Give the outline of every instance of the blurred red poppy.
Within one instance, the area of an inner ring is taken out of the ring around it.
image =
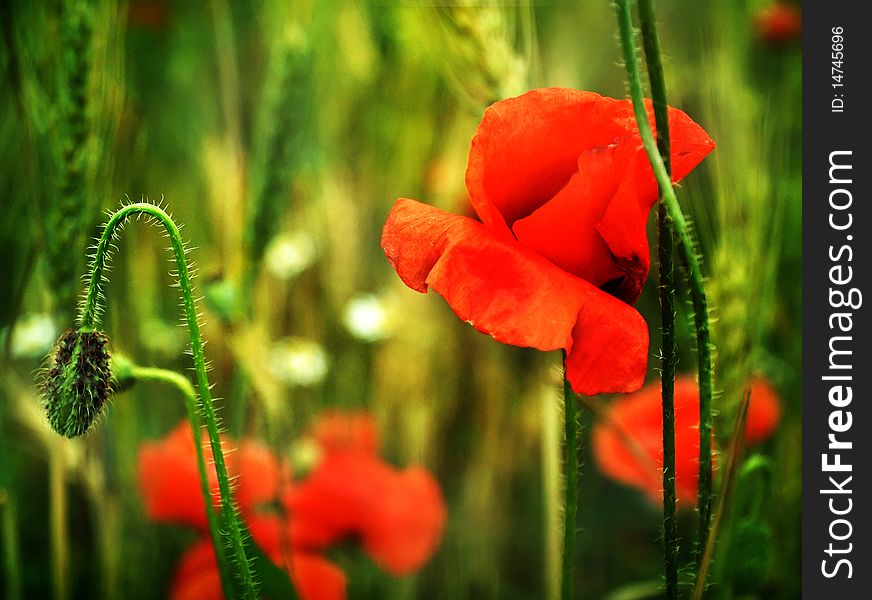
[[[340,570],[318,554],[343,538],[357,538],[375,562],[395,576],[417,571],[433,555],[439,543],[447,514],[438,484],[429,472],[416,467],[398,471],[377,457],[378,433],[373,417],[364,413],[328,412],[318,418],[308,433],[320,445],[321,460],[301,482],[291,483],[290,473],[283,473],[274,454],[254,440],[242,440],[237,451],[225,453],[229,474],[236,477],[235,498],[255,542],[277,565],[285,565],[303,600],[329,600],[345,598],[345,576]],[[182,423],[160,441],[143,444],[139,457],[139,476],[146,512],[153,520],[192,526],[205,533],[207,526],[194,449],[194,436],[187,423]],[[174,577],[171,596],[174,600],[193,598],[222,598],[220,577],[210,541],[205,537],[185,553]],[[269,511],[281,502],[287,510],[284,515]],[[213,468],[208,468],[213,489],[217,487]]]
[[[205,531],[207,527],[205,505],[202,498],[197,460],[194,451],[194,437],[190,425],[184,420],[161,441],[144,443],[139,450],[139,477],[146,513],[152,520],[189,526]],[[243,516],[253,514],[257,506],[273,501],[278,497],[281,478],[278,462],[269,450],[255,440],[244,440],[236,451],[230,452],[226,441],[222,441],[228,473],[236,479],[235,498]],[[218,482],[213,468],[207,468],[213,498],[217,498]],[[205,456],[207,465],[211,465],[212,455],[206,436],[202,434],[200,443],[205,443]]]
[[[800,38],[802,27],[802,17],[800,8],[792,4],[777,2],[768,6],[759,9],[753,14],[754,25],[757,37],[763,42],[773,45],[784,45]]]
[[[344,573],[335,565],[318,555],[290,549],[283,551],[281,536],[283,521],[277,516],[264,516],[251,519],[249,524],[252,537],[265,554],[276,564],[285,566],[302,600],[340,600],[346,597],[345,588],[346,582]],[[189,548],[181,558],[172,582],[170,596],[172,600],[221,600],[223,596],[220,577],[211,540],[203,539]]]
[[[745,427],[744,438],[747,444],[752,445],[766,440],[776,430],[782,414],[782,408],[780,398],[775,390],[767,380],[758,377],[751,380],[751,397]]]
[[[334,416],[318,423],[313,429],[322,444],[323,458],[305,480],[286,493],[284,503],[290,519],[292,544],[296,547],[318,551],[344,539],[357,539],[375,562],[395,576],[415,572],[432,556],[439,544],[446,517],[446,510],[439,486],[431,474],[423,469],[414,467],[399,471],[380,459],[372,451],[372,437],[359,435],[370,427],[357,420],[357,431],[352,427],[343,429],[347,433],[356,433],[340,442]],[[325,428],[329,425],[334,435],[324,436]]]
[[[631,306],[640,294],[651,263],[645,228],[649,211],[657,200],[658,188],[641,143],[629,100],[615,100],[589,92],[550,87],[498,102],[487,109],[471,146],[465,180],[470,201],[481,221],[459,216],[401,197],[395,204],[382,231],[382,248],[405,285],[422,293],[431,287],[445,299],[459,317],[503,343],[546,350],[567,350],[567,375],[576,392],[591,395],[604,392],[630,392],[642,386],[647,364],[648,332],[643,318]],[[715,146],[710,137],[683,112],[669,108],[674,181],[686,176]]]
[[[659,503],[662,497],[662,404],[660,385],[656,383],[647,386],[638,392],[615,400],[611,405],[608,420],[599,420],[593,430],[593,453],[600,470],[610,478],[641,490],[654,502]],[[697,492],[699,443],[699,397],[697,383],[691,376],[676,377],[674,398],[675,408],[676,493],[678,504],[689,508],[695,504]],[[752,444],[762,441],[774,432],[780,417],[780,401],[771,386],[762,379],[753,379],[751,386],[751,398],[746,422],[745,443]]]
[[[373,456],[377,455],[379,443],[377,427],[374,418],[367,413],[358,412],[325,411],[320,414],[311,428],[311,433],[322,450],[326,452],[349,451],[355,451]]]

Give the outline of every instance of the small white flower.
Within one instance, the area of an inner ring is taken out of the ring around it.
[[[52,346],[54,341],[58,334],[52,318],[48,315],[43,313],[31,313],[23,316],[16,322],[12,332],[11,344],[10,348],[12,356],[16,358],[36,358],[44,356]]]
[[[312,265],[317,255],[316,245],[312,237],[303,231],[292,234],[283,234],[278,236],[269,244],[264,258],[266,269],[279,279],[286,280],[298,275]]]
[[[274,344],[269,353],[269,369],[277,379],[287,384],[305,387],[313,386],[323,381],[328,369],[329,360],[327,354],[319,344],[313,341],[300,338],[291,338]]]
[[[347,304],[344,316],[344,323],[349,332],[356,338],[366,341],[376,341],[387,338],[391,333],[391,321],[389,311],[384,301],[380,298],[371,294],[364,294],[355,297]]]

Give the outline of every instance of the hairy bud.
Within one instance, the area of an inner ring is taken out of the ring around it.
[[[50,425],[59,434],[72,438],[85,434],[100,413],[112,390],[108,338],[104,333],[97,331],[82,331],[68,330],[55,344],[43,385],[43,397]]]

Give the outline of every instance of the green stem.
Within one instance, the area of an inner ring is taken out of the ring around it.
[[[22,599],[20,548],[18,534],[18,526],[15,503],[5,490],[0,489],[0,513],[2,513],[2,545],[4,560],[4,570],[6,582],[5,588],[6,598],[10,600],[18,600]]]
[[[650,125],[643,98],[642,84],[636,50],[629,0],[616,0],[617,16],[624,62],[627,70],[635,116],[642,141],[673,224],[674,233],[677,238],[680,258],[689,277],[697,340],[700,405],[700,422],[699,477],[697,506],[699,521],[699,527],[697,547],[699,561],[708,539],[711,522],[712,482],[712,450],[711,446],[712,410],[712,348],[710,336],[707,304],[701,268],[692,237],[673,188],[671,178],[659,153]]]
[[[565,351],[564,353],[564,375],[565,445],[565,494],[564,517],[564,543],[562,565],[562,600],[570,600],[573,596],[574,555],[576,532],[576,526],[578,495],[579,460],[578,455],[578,422],[575,395],[565,373]]]
[[[49,458],[49,500],[52,574],[53,600],[66,600],[69,596],[69,545],[67,521],[66,458],[66,440],[61,437],[50,441]]]
[[[169,385],[175,387],[185,399],[189,422],[192,430],[202,494],[211,538],[215,552],[225,598],[233,598],[232,580],[229,576],[230,570],[226,558],[224,545],[221,539],[221,531],[219,521],[214,509],[208,478],[206,463],[201,436],[202,426],[200,415],[198,411],[196,391],[188,379],[180,374],[166,369],[132,366],[129,371],[128,376],[134,380],[142,382],[155,382]]]
[[[132,203],[121,208],[112,215],[103,230],[95,251],[89,282],[79,321],[81,329],[93,329],[98,324],[101,306],[103,276],[111,242],[120,228],[130,216],[143,215],[160,223],[168,234],[177,267],[178,284],[191,341],[191,351],[199,392],[199,408],[203,415],[210,440],[219,487],[222,511],[222,520],[226,528],[241,581],[244,597],[253,599],[257,596],[250,564],[246,557],[243,533],[233,505],[230,485],[220,441],[218,420],[212,400],[192,285],[186,258],[186,250],[178,228],[170,216],[159,207],[149,203]]]
[[[675,432],[674,383],[677,361],[677,352],[675,330],[675,289],[673,247],[673,226],[662,194],[658,206],[658,233],[659,297],[661,312],[662,347],[661,362],[661,384],[663,431],[663,534],[666,595],[669,600],[678,599],[678,545],[676,513],[675,466]],[[639,11],[643,43],[652,93],[657,135],[657,147],[667,173],[671,178],[670,151],[670,140],[665,82],[660,56],[659,39],[656,30],[653,0],[639,0]]]
[[[702,549],[693,596],[693,600],[702,600],[706,587],[706,583],[714,555],[718,530],[727,512],[727,508],[732,499],[744,447],[744,435],[750,399],[750,388],[747,388],[740,406],[732,432],[732,436],[725,473],[718,502],[718,510],[711,529],[711,535]]]

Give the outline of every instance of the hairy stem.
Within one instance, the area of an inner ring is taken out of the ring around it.
[[[676,517],[674,384],[677,361],[677,352],[675,332],[675,289],[673,247],[673,228],[667,205],[661,193],[658,209],[658,239],[659,299],[661,314],[662,347],[661,354],[661,381],[663,436],[663,461],[662,474],[663,496],[663,534],[666,595],[669,600],[678,599],[678,542]],[[660,55],[659,40],[656,29],[653,0],[640,0],[638,5],[642,36],[654,106],[658,150],[667,173],[671,178],[669,125],[665,81]]]
[[[193,434],[201,487],[211,539],[215,552],[225,598],[233,598],[232,582],[229,576],[230,571],[221,537],[220,523],[214,509],[208,478],[206,462],[201,436],[202,426],[200,415],[198,411],[196,391],[188,379],[179,373],[165,369],[133,366],[128,374],[133,380],[144,382],[155,382],[173,386],[185,399],[188,418]]]
[[[620,34],[623,57],[628,75],[635,116],[642,141],[659,186],[662,197],[672,221],[674,233],[678,243],[679,257],[689,277],[691,301],[693,305],[697,342],[700,401],[700,422],[699,477],[697,506],[699,521],[697,547],[699,561],[708,539],[711,522],[712,482],[712,451],[711,442],[712,420],[712,348],[709,326],[707,302],[700,263],[688,225],[674,191],[671,178],[661,157],[651,129],[644,103],[641,77],[637,56],[629,0],[616,0],[617,17]],[[655,27],[652,20],[648,26]]]
[[[218,420],[212,400],[192,285],[186,258],[186,250],[178,228],[169,215],[158,206],[148,203],[132,203],[121,208],[112,215],[103,230],[95,251],[91,274],[79,320],[80,327],[85,330],[95,329],[100,319],[103,276],[111,242],[121,226],[132,216],[143,215],[158,222],[164,227],[169,238],[176,263],[178,283],[191,343],[191,353],[195,369],[199,394],[199,408],[204,418],[210,441],[219,487],[222,510],[222,521],[226,528],[242,587],[244,597],[253,599],[257,596],[250,564],[246,557],[242,528],[235,513],[223,452],[220,441]]]
[[[718,530],[725,516],[728,504],[732,499],[743,450],[744,435],[750,399],[750,387],[745,392],[733,429],[731,443],[728,456],[729,462],[727,466],[718,503],[717,515],[713,522],[710,536],[701,552],[701,557],[695,586],[693,594],[693,600],[701,600],[706,588],[706,582],[713,559]]]
[[[573,596],[574,556],[575,545],[578,492],[579,463],[578,454],[578,421],[574,393],[564,371],[564,376],[565,442],[565,492],[564,515],[564,541],[562,565],[562,583],[561,587],[563,600],[570,600]]]

